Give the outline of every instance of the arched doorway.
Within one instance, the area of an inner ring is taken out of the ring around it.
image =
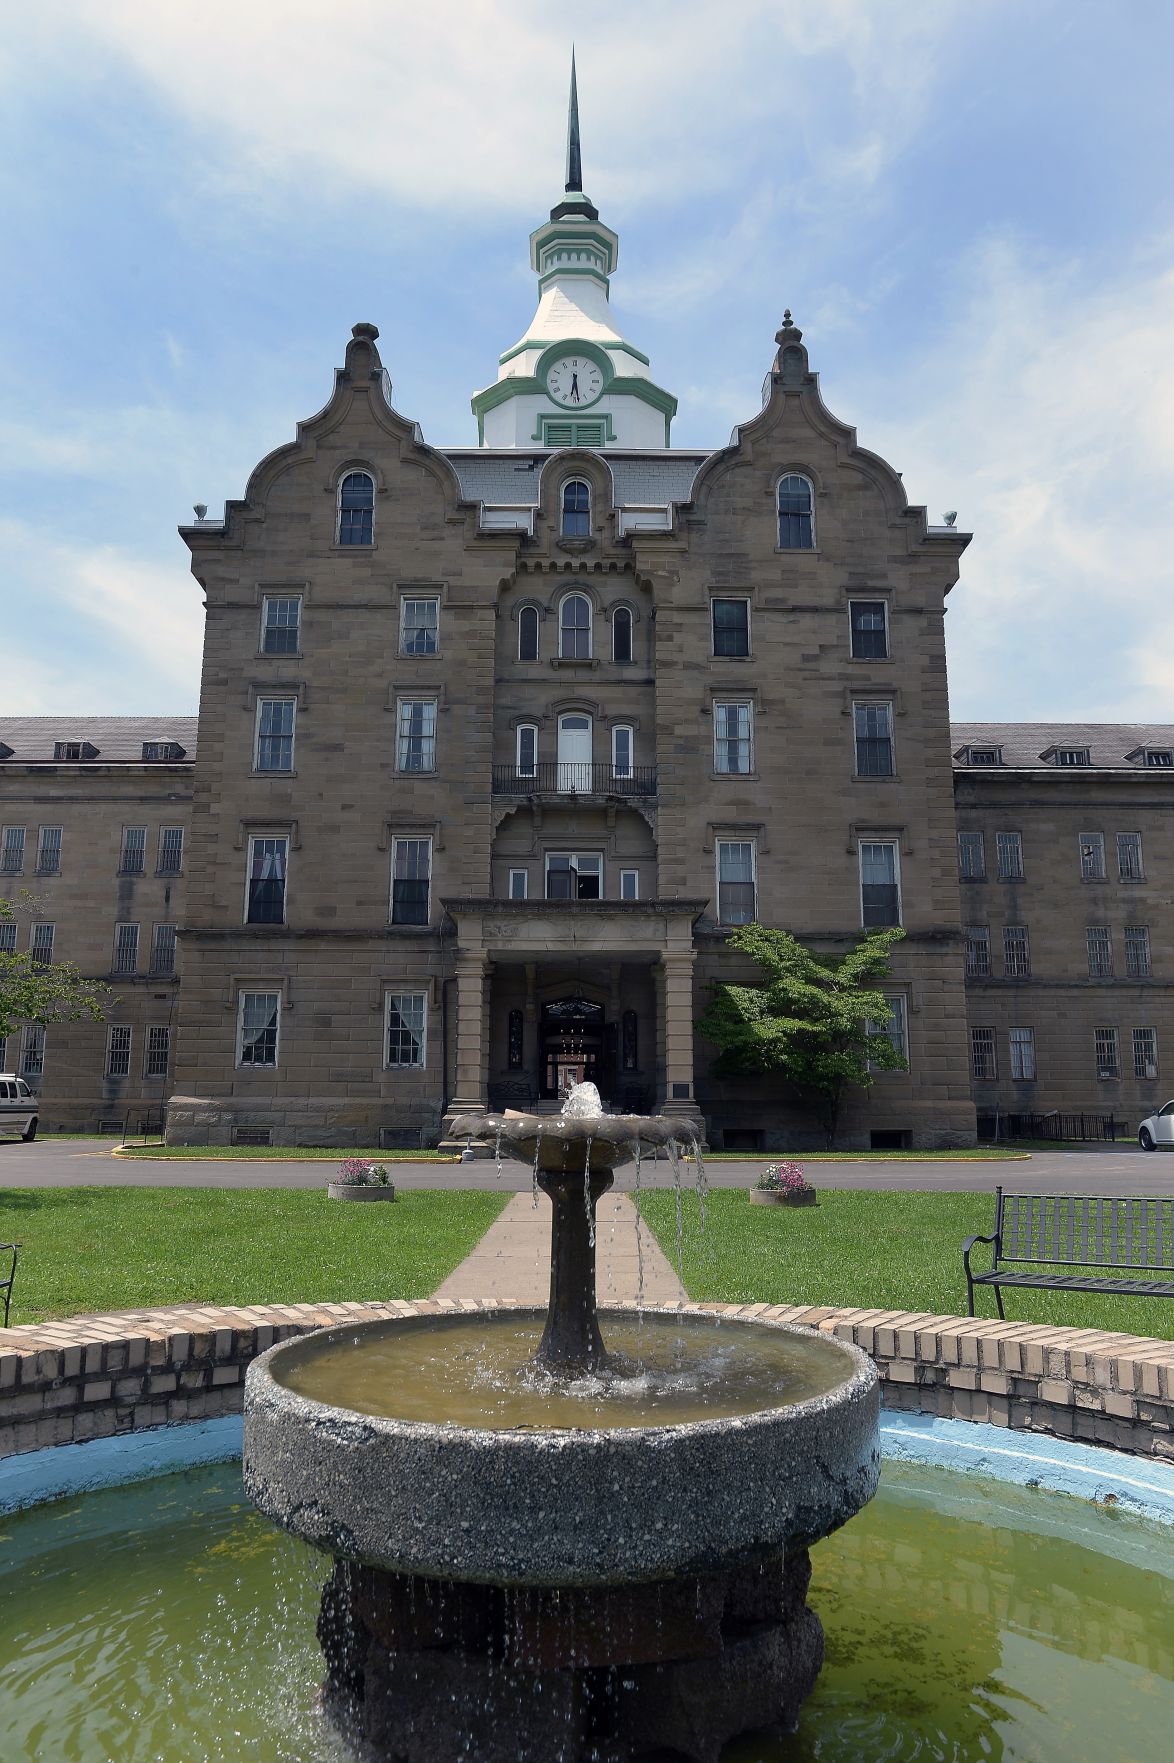
[[[593,1082],[603,1091],[609,1079],[608,1038],[603,1005],[576,996],[551,1002],[543,1006],[541,1020],[541,1093],[546,1098],[556,1098],[563,1094],[572,1082]]]

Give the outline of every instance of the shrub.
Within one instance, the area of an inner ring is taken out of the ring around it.
[[[349,1186],[382,1187],[391,1185],[390,1178],[386,1167],[381,1164],[374,1164],[360,1158],[348,1158],[341,1162],[336,1176],[332,1178],[338,1184]]]
[[[794,1196],[812,1194],[815,1190],[806,1179],[801,1166],[793,1162],[783,1161],[768,1166],[753,1186],[759,1189],[782,1192]]]

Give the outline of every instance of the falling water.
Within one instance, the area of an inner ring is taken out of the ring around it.
[[[667,1150],[673,1177],[675,1196],[676,1242],[676,1257],[679,1283],[683,1289],[683,1239],[684,1233],[683,1198],[680,1155],[676,1142],[671,1139],[667,1143]]]
[[[584,1173],[584,1202],[588,1227],[588,1235],[589,1245],[594,1249],[596,1242],[596,1222],[591,1193],[591,1156],[593,1141],[592,1135],[586,1138],[586,1149]]]
[[[634,1141],[635,1178],[634,1201],[636,1216],[636,1236],[638,1281],[637,1286],[637,1313],[639,1320],[643,1321],[644,1293],[644,1266],[642,1236],[643,1225],[641,1207],[642,1146],[638,1137]]]
[[[503,1170],[502,1151],[502,1140],[504,1129],[504,1122],[497,1126],[495,1141],[495,1162],[496,1178],[499,1185],[502,1179]]]
[[[541,1128],[538,1130],[535,1142],[535,1148],[532,1171],[532,1203],[533,1209],[537,1209],[539,1204],[539,1184],[538,1179],[542,1138]]]

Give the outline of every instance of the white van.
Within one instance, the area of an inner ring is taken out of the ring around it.
[[[38,1100],[26,1082],[13,1073],[0,1073],[0,1137],[18,1134],[26,1143],[36,1137],[39,1120]]]

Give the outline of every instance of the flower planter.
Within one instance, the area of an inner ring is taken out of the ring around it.
[[[327,1194],[330,1199],[364,1202],[371,1201],[394,1201],[396,1197],[395,1185],[381,1186],[349,1184],[331,1181],[327,1185]]]
[[[794,1194],[780,1190],[752,1188],[748,1191],[751,1204],[771,1206],[800,1207],[816,1205],[818,1198],[817,1191],[813,1189],[806,1193]]]

